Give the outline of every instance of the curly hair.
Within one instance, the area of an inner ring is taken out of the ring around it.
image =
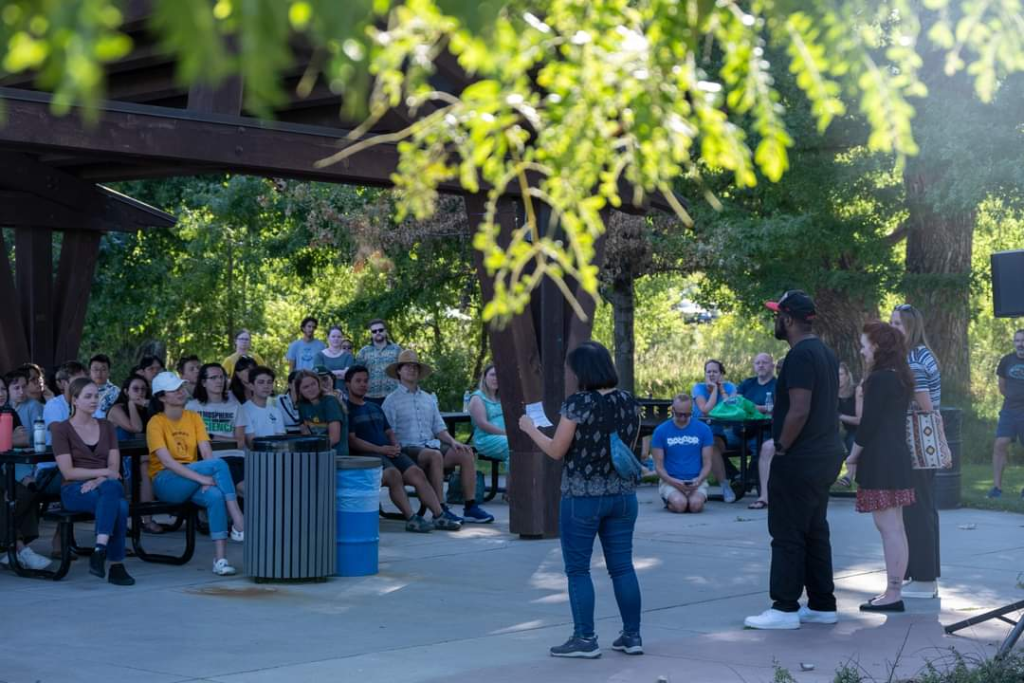
[[[907,343],[903,334],[890,324],[878,321],[870,321],[861,330],[875,348],[873,361],[869,370],[873,372],[881,370],[891,370],[895,371],[901,385],[908,391],[913,393],[915,385],[914,379],[907,361]]]

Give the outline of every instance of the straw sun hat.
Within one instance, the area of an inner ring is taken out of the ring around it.
[[[418,357],[416,352],[409,349],[401,351],[396,362],[389,364],[384,371],[386,375],[394,379],[399,379],[398,374],[398,367],[404,364],[412,364],[419,366],[419,380],[425,379],[433,372],[433,368],[426,364],[419,362]]]

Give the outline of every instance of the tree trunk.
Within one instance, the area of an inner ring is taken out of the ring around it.
[[[619,388],[634,394],[635,380],[635,340],[634,333],[635,311],[635,299],[634,276],[627,270],[622,270],[613,280],[609,298],[613,308],[614,330],[614,359],[619,378]]]
[[[970,317],[970,279],[973,235],[976,219],[975,210],[937,211],[928,201],[929,170],[922,164],[911,160],[904,175],[904,184],[909,208],[905,290],[909,301],[924,314],[929,343],[937,357],[942,371],[943,395],[966,396],[970,388],[970,358],[968,342],[968,329]]]
[[[815,293],[817,315],[814,322],[814,330],[826,345],[834,351],[840,361],[845,362],[857,378],[861,378],[863,374],[862,359],[860,353],[860,336],[863,325],[869,319],[878,317],[877,307],[869,307],[862,300],[851,298],[845,291],[818,289]]]

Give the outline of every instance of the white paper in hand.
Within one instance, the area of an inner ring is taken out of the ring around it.
[[[536,427],[540,428],[553,426],[551,422],[548,419],[544,411],[542,402],[528,404],[525,406],[526,414],[533,422]]]

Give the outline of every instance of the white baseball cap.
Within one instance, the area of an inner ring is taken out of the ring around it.
[[[158,373],[154,378],[152,384],[152,391],[153,395],[163,392],[175,391],[185,383],[185,380],[181,379],[176,373],[169,371]]]

